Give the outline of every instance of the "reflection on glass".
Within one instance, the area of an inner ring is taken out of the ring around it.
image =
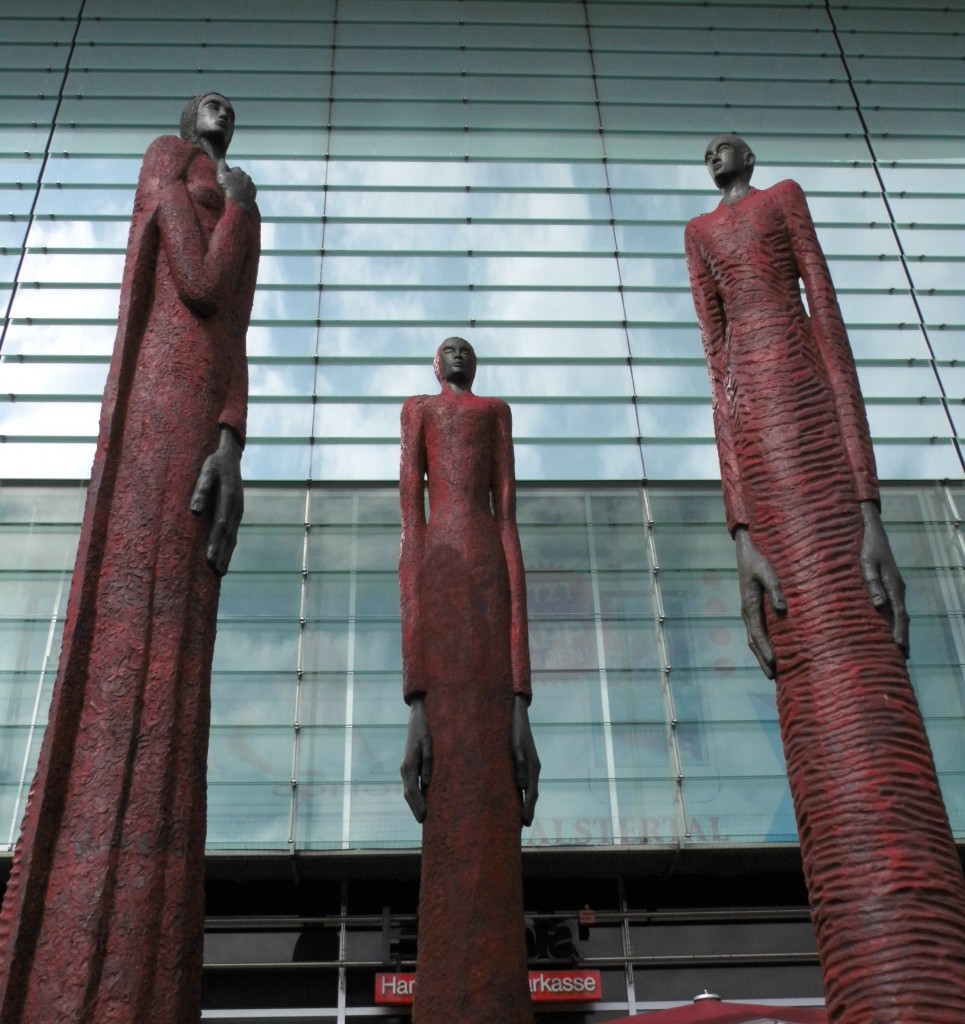
[[[688,838],[693,842],[750,843],[795,843],[797,835],[789,789],[786,777],[766,778],[683,779],[681,791],[685,822],[699,824],[700,832],[693,831]]]
[[[532,715],[544,762],[545,796],[531,845],[787,842],[794,840],[772,689],[751,659],[739,614],[733,552],[717,487],[636,486],[622,488],[522,487],[517,508],[528,571],[535,698]],[[297,809],[296,843],[300,848],[416,847],[420,837],[398,796],[397,767],[407,715],[401,700],[397,580],[399,503],[393,487],[359,490],[300,485],[252,486],[235,567],[225,582],[212,688],[212,848],[287,848],[293,758]],[[955,527],[965,488],[886,487],[883,504],[897,558],[906,572],[913,623],[911,672],[936,750],[941,780],[955,822],[962,818],[965,783],[956,742],[965,713],[965,585],[959,577],[965,560]],[[43,718],[55,667],[63,606],[84,491],[76,487],[7,487],[0,517],[0,595],[8,612],[0,621],[0,720],[22,729]],[[10,743],[5,771],[11,787],[32,773],[34,753]],[[308,573],[303,577],[308,496]],[[655,602],[658,594],[664,620],[659,632]],[[653,575],[649,535],[660,572]],[[656,520],[648,536],[647,511]]]
[[[208,758],[208,784],[235,783],[283,783],[290,777],[286,766],[290,763],[293,735],[290,726],[233,726],[217,727],[211,729]]]
[[[289,819],[292,794],[290,785],[286,783],[270,784],[261,783],[209,782],[207,795],[208,813],[207,848],[211,850],[283,850],[288,848]]]

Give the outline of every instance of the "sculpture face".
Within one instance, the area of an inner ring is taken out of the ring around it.
[[[723,188],[736,179],[744,177],[749,181],[753,170],[755,158],[749,146],[740,137],[730,134],[721,134],[710,141],[705,152],[705,165],[718,188]]]
[[[223,148],[227,149],[232,137],[235,123],[235,114],[231,103],[224,97],[216,93],[209,93],[202,97],[198,105],[196,125],[198,136],[210,138],[217,140]]]
[[[440,380],[461,387],[467,387],[471,385],[474,379],[476,371],[476,358],[475,353],[471,345],[463,339],[458,337],[450,337],[443,342],[438,353],[438,361]]]

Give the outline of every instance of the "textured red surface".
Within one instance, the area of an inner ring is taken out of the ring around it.
[[[515,488],[510,411],[504,402],[444,388],[440,395],[411,397],[403,407],[401,485],[403,532],[400,566],[405,694],[408,701],[423,692],[434,757],[423,832],[418,948],[418,974],[413,1019],[418,1024],[522,1024],[533,1020],[528,986],[522,894],[520,798],[514,780],[511,745],[514,693],[530,694],[525,588],[515,517]],[[422,509],[427,472],[430,508],[428,525]]]
[[[754,543],[775,568],[788,602],[786,617],[766,612],[776,655],[778,709],[831,1021],[849,1024],[961,1024],[965,1019],[965,885],[915,696],[888,621],[873,609],[858,565],[863,526],[858,501],[877,499],[874,460],[854,366],[836,297],[802,191],[787,180],[691,221],[686,232],[688,266],[710,372],[728,525],[747,524]],[[799,298],[798,276],[805,282],[810,319]]]
[[[220,422],[244,435],[247,386],[245,339],[258,263],[258,214],[224,198],[215,180],[215,164],[200,148],[173,137],[161,137],[147,151],[138,186],[123,280],[117,337],[103,404],[100,434],[70,596],[61,660],[47,728],[0,921],[0,1019],[5,1024],[145,1024],[199,1020],[203,925],[203,864],[210,673],[220,581],[205,559],[206,521],[188,510],[202,461],[218,446]]]

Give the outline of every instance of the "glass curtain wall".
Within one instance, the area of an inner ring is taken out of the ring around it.
[[[795,832],[772,691],[748,651],[738,608],[732,544],[721,526],[722,502],[714,485],[586,488],[524,486],[519,499],[520,532],[527,568],[535,690],[531,716],[544,768],[537,819],[523,840],[530,847],[773,844],[795,842]],[[293,486],[250,487],[246,523],[223,594],[212,684],[213,710],[209,764],[209,850],[409,849],[419,844],[419,830],[402,800],[398,772],[408,715],[402,699],[397,579],[399,520],[394,488],[312,487],[307,504]],[[0,846],[14,843],[50,698],[83,499],[82,487],[20,487],[7,491],[0,526],[1,713]],[[914,642],[911,664],[955,834],[965,840],[965,779],[961,741],[965,723],[965,558],[959,524],[965,486],[891,487],[884,492],[889,532],[908,583]]]
[[[213,689],[209,840],[213,849],[402,847],[419,842],[398,795],[397,772],[406,715],[400,696],[396,582],[398,414],[404,396],[434,389],[430,356],[446,334],[467,335],[481,355],[477,389],[513,405],[537,692],[533,709],[546,780],[531,844],[784,842],[794,838],[770,688],[754,667],[741,635],[731,543],[723,525],[707,378],[682,255],[684,223],[717,202],[701,160],[707,139],[721,130],[741,131],[758,151],[757,185],[793,176],[805,187],[849,326],[883,480],[895,481],[884,507],[914,601],[913,667],[958,836],[965,836],[961,508],[962,303],[960,233],[965,224],[962,9],[873,0],[844,3],[473,2],[469,0],[250,0],[173,0],[160,11],[126,0],[42,0],[26,14],[0,13],[0,303],[5,311],[0,352],[0,504],[3,750],[0,843],[15,835],[43,724],[113,333],[133,191],[143,151],[156,135],[173,131],[186,98],[215,88],[233,99],[239,121],[230,157],[254,176],[264,221],[262,266],[249,340],[251,385],[248,516],[224,593]]]

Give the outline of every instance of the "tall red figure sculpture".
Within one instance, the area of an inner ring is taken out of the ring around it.
[[[520,829],[533,821],[540,767],[528,720],[531,691],[524,570],[515,518],[515,480],[510,408],[503,401],[472,394],[477,359],[471,346],[462,338],[448,338],[434,359],[441,394],[408,398],[403,407],[400,479],[402,534],[400,565],[404,693],[411,712],[402,772],[407,802],[423,829],[416,988],[412,1020],[420,1024],[532,1024],[524,930]],[[429,518],[423,509],[426,479],[429,491]]]
[[[834,290],[803,193],[792,180],[759,192],[749,186],[755,156],[739,137],[722,134],[710,142],[704,161],[724,197],[717,209],[688,223],[686,249],[692,290],[708,362],[728,526],[735,539],[742,606],[749,643],[767,676],[776,679],[779,717],[831,1021],[847,1024],[959,1024],[965,1020],[965,883],[937,781],[933,759],[905,665],[908,641],[903,584],[881,524],[875,462],[854,363]],[[799,281],[804,281],[808,312],[800,299]]]
[[[190,101],[181,118],[181,138],[160,137],[147,150],[138,185],[123,277],[117,335],[103,403],[100,431],[69,601],[61,658],[48,724],[0,919],[0,1020],[5,1024],[187,1024],[200,1019],[209,685],[220,580],[232,555],[243,502],[240,468],[247,406],[246,336],[259,258],[259,219],[252,180],[224,160],[235,122],[233,108],[214,92]]]

